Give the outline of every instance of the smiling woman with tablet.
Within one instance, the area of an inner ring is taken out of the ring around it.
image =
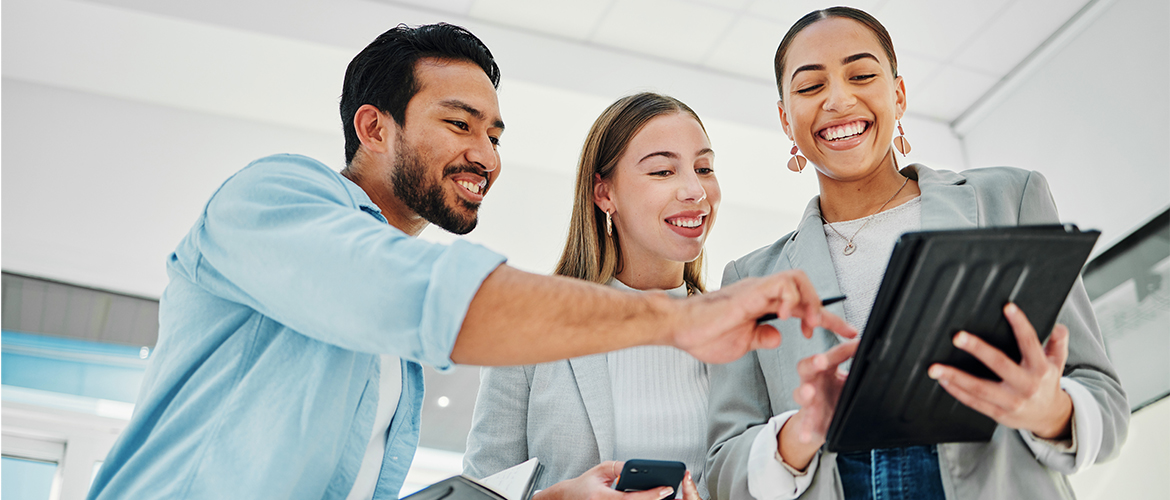
[[[711,440],[707,476],[713,499],[858,498],[971,499],[1012,498],[1047,499],[1073,498],[1066,475],[1115,455],[1124,442],[1129,414],[1125,394],[1103,349],[1101,336],[1082,284],[1077,279],[1046,345],[1042,345],[1025,312],[1011,303],[994,314],[1006,316],[1024,358],[1019,364],[973,335],[959,331],[950,341],[988,366],[1002,381],[983,380],[941,363],[929,366],[929,373],[953,398],[997,422],[990,441],[895,447],[837,454],[822,448],[844,379],[837,369],[858,347],[826,331],[805,342],[790,321],[776,323],[787,341],[778,349],[754,351],[737,362],[711,367]],[[842,294],[849,298],[835,308],[854,326],[863,331],[896,239],[904,232],[1060,223],[1046,181],[1040,173],[1005,167],[949,172],[912,164],[900,169],[897,158],[911,147],[900,121],[909,104],[889,33],[875,18],[857,9],[836,7],[807,14],[782,39],[775,57],[780,122],[791,143],[789,167],[796,175],[817,175],[821,193],[808,204],[799,228],[772,244],[728,264],[723,283],[795,268],[803,270],[823,296]]]

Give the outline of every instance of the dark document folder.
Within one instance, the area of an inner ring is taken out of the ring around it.
[[[1015,302],[1030,319],[1042,343],[1051,332],[1059,312],[1100,233],[1096,231],[1080,231],[1073,225],[1051,225],[905,233],[897,241],[827,434],[827,449],[836,452],[951,442],[989,440],[997,423],[956,400],[925,374],[933,363],[948,364],[985,379],[999,379],[974,357],[954,347],[951,340],[960,329],[975,334],[1018,362],[1020,358],[1018,343],[1001,309],[1009,302]]]

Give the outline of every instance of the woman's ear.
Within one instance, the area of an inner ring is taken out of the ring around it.
[[[790,124],[788,120],[786,111],[784,107],[784,102],[781,100],[777,100],[777,106],[779,115],[783,130],[789,139],[792,140],[793,136],[791,132],[791,128]]]
[[[593,201],[603,212],[611,213],[615,211],[613,205],[612,194],[609,182],[601,178],[600,174],[594,173],[594,180]]]
[[[896,77],[895,94],[895,102],[897,110],[896,117],[898,120],[903,116],[907,108],[907,97],[905,84],[902,76]]]

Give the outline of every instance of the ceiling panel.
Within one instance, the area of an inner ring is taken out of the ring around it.
[[[779,22],[755,17],[741,17],[735,21],[727,36],[716,45],[714,49],[704,62],[704,66],[773,83],[775,79],[773,65],[775,50],[788,27]]]
[[[736,15],[725,10],[687,2],[666,0],[629,0],[616,3],[605,16],[591,40],[600,44],[619,49],[632,50],[684,63],[699,64],[730,26]]]
[[[396,0],[387,3],[397,3],[421,7],[428,9],[457,14],[466,16],[475,0]]]
[[[932,60],[905,53],[898,53],[898,66],[897,71],[899,75],[903,77],[906,85],[908,94],[912,96],[920,90],[926,87],[929,83],[939,72],[944,66]]]
[[[4,38],[21,42],[5,44],[3,76],[104,95],[197,110],[213,110],[221,114],[281,124],[293,123],[308,128],[331,132],[337,129],[337,96],[348,62],[353,55],[350,50],[258,33],[211,26],[177,18],[106,7],[86,2],[5,2],[4,15],[22,21],[4,23]]]
[[[1000,77],[952,66],[944,66],[937,75],[911,95],[909,84],[907,89],[908,112],[923,115],[944,121],[952,119],[960,114],[974,103],[998,81]]]
[[[773,81],[771,62],[776,46],[794,21],[811,11],[836,5],[834,1],[816,0],[568,0],[550,2],[538,0],[444,0],[436,5],[420,0],[396,0],[400,3],[456,13],[469,1],[468,16],[474,20],[587,45],[598,45],[633,55],[656,58],[664,62],[695,65],[718,74],[733,75],[761,83]],[[956,66],[999,79],[1006,75],[1076,13],[1088,0],[992,0],[939,2],[932,0],[859,0],[848,4],[874,14],[889,29],[899,54],[900,74],[906,75],[908,89],[915,97],[915,113],[951,122],[976,101],[961,97],[936,98],[931,83],[945,66]],[[984,94],[970,89],[981,86],[967,81],[960,89],[967,94]]]
[[[475,0],[469,12],[471,17],[518,28],[581,41],[585,40],[593,31],[615,0],[568,0],[552,2],[541,0]]]
[[[690,3],[701,4],[730,11],[741,11],[755,0],[682,0]]]
[[[846,5],[873,13],[888,0],[860,0],[849,2],[837,2],[821,0],[755,0],[747,8],[747,12],[753,15],[765,17],[769,19],[782,22],[785,26],[785,30],[803,16],[813,11],[838,5]]]
[[[899,53],[911,53],[941,61],[947,61],[989,22],[995,18],[1010,0],[987,0],[975,2],[943,2],[935,0],[891,0],[879,10],[873,13],[889,31]]]
[[[978,35],[967,46],[958,52],[953,62],[958,65],[990,73],[1007,74],[1083,7],[1086,2],[1079,0],[1017,0]]]

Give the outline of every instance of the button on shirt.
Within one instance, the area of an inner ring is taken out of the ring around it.
[[[319,162],[303,156],[279,155],[256,160],[218,188],[166,265],[171,280],[160,300],[158,344],[144,378],[134,415],[96,477],[88,498],[240,498],[345,499],[352,489],[372,433],[379,400],[382,354],[400,357],[401,395],[386,433],[385,452],[372,498],[396,498],[416,449],[423,392],[422,362],[442,370],[451,367],[450,354],[468,306],[481,283],[505,258],[482,247],[461,241],[444,246],[415,239],[391,226],[361,188]]]

